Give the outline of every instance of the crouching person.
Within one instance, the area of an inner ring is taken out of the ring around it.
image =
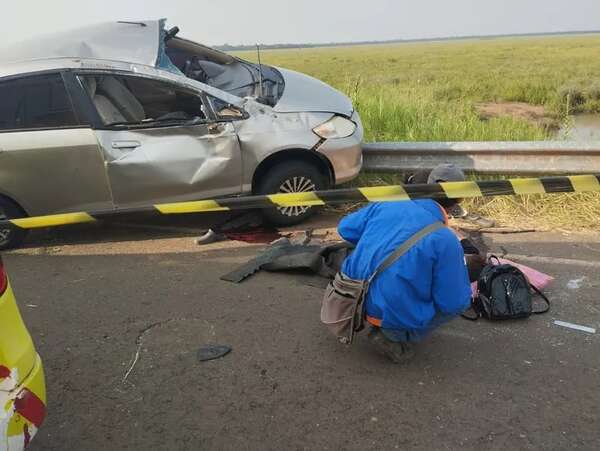
[[[344,218],[339,225],[339,234],[346,240],[356,245],[356,250],[344,261],[341,273],[354,280],[368,280],[387,258],[399,249],[405,242],[433,224],[440,223],[445,225],[419,239],[389,267],[379,272],[370,285],[365,300],[366,318],[371,327],[369,339],[376,349],[395,363],[405,362],[414,355],[413,343],[421,341],[436,328],[458,316],[470,306],[471,289],[462,246],[455,233],[447,227],[447,212],[457,204],[455,200],[418,200],[371,204],[361,210]],[[453,166],[445,165],[433,170],[429,177],[429,183],[464,181],[465,177],[461,170]]]

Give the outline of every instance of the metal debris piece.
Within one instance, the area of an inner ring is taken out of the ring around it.
[[[570,280],[567,285],[567,288],[571,290],[576,290],[580,289],[583,283],[586,279],[586,277],[584,276],[578,279]]]
[[[204,347],[203,347],[198,350],[197,357],[200,362],[204,362],[218,359],[224,357],[232,351],[231,347],[227,345],[209,345]]]
[[[596,333],[596,329],[591,327],[583,326],[571,323],[560,321],[555,321],[554,323],[555,325],[575,330],[580,331],[591,334],[595,334]]]

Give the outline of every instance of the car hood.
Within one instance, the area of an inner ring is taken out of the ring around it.
[[[281,97],[274,108],[275,111],[283,113],[290,112],[331,112],[349,117],[353,115],[354,109],[351,100],[342,93],[323,82],[317,79],[298,72],[277,67],[277,69],[282,75],[285,81],[285,89]]]

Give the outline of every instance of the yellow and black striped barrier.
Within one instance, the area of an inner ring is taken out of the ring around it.
[[[434,184],[422,184],[355,188],[312,192],[224,198],[220,199],[160,204],[138,209],[119,209],[91,212],[77,212],[35,217],[30,217],[0,221],[0,227],[11,224],[23,229],[45,228],[71,224],[86,223],[122,214],[146,213],[151,212],[164,215],[209,212],[218,212],[245,209],[261,209],[279,207],[304,206],[318,206],[351,202],[378,202],[401,201],[421,199],[455,199],[515,195],[584,192],[600,192],[600,174],[587,175],[482,181],[471,181]]]

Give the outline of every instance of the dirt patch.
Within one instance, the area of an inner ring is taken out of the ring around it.
[[[544,106],[536,105],[520,102],[498,102],[496,103],[481,103],[476,105],[476,110],[482,120],[488,120],[492,118],[509,117],[529,122],[535,125],[554,130],[559,128],[559,123],[547,111]]]

